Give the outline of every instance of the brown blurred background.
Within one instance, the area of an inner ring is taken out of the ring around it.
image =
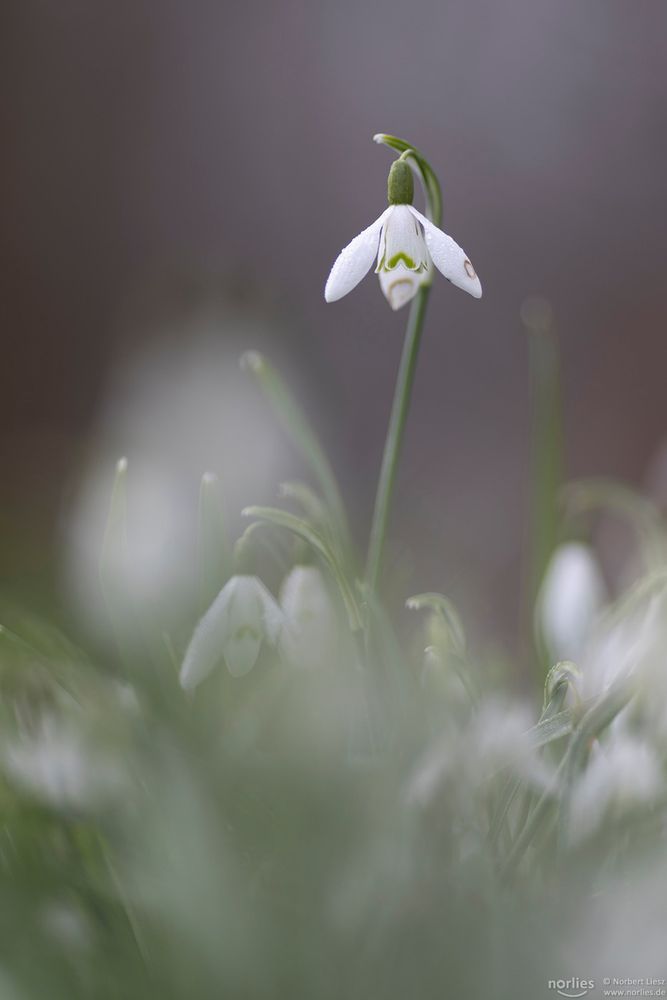
[[[443,180],[446,228],[469,252],[484,284],[484,298],[477,303],[441,280],[434,290],[408,433],[394,528],[394,556],[402,556],[408,591],[437,588],[453,595],[472,613],[507,625],[515,621],[526,490],[529,428],[528,351],[518,314],[525,297],[540,294],[552,304],[562,341],[569,475],[606,473],[641,482],[667,431],[665,302],[667,135],[667,7],[662,0],[467,0],[295,2],[3,0],[0,16],[1,127],[0,194],[3,352],[0,370],[0,520],[3,587],[47,596],[57,590],[61,523],[89,457],[118,364],[129,365],[143,338],[159,344],[162,327],[187,346],[193,315],[221,316],[217,333],[238,352],[257,345],[286,366],[336,461],[351,501],[360,540],[367,524],[406,314],[391,314],[373,277],[335,306],[323,304],[323,283],[337,251],[382,211],[389,153],[369,142],[374,131],[387,130],[412,140],[428,154]],[[131,429],[113,443],[131,451]]]

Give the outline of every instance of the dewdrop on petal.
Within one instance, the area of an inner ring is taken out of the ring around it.
[[[409,302],[417,293],[420,287],[431,283],[434,265],[450,281],[476,298],[482,295],[481,284],[468,257],[458,244],[413,207],[413,172],[405,159],[399,157],[391,166],[388,181],[389,206],[374,223],[357,236],[341,251],[332,268],[325,286],[325,298],[328,303],[343,297],[359,283],[377,258],[376,270],[382,290],[392,309],[397,310]]]
[[[223,588],[197,625],[185,654],[180,674],[180,682],[183,689],[192,690],[211,673],[222,659],[233,677],[240,677],[248,673],[256,663],[263,643],[276,644],[283,622],[283,613],[272,595],[256,576],[239,575],[231,578]]]

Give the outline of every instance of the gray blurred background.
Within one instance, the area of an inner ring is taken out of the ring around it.
[[[514,629],[526,509],[529,426],[528,350],[518,313],[526,296],[543,295],[553,308],[562,342],[569,475],[608,473],[641,483],[659,451],[667,426],[665,318],[667,127],[667,7],[662,0],[533,0],[274,2],[3,0],[0,16],[1,127],[0,194],[3,352],[0,368],[0,543],[3,585],[51,597],[58,592],[62,524],[97,442],[118,370],[134,371],[134,355],[148,344],[159,358],[163,336],[186,352],[201,315],[229,349],[229,366],[245,348],[259,347],[280,364],[312,414],[350,497],[358,539],[364,539],[407,312],[391,314],[373,276],[335,306],[323,303],[323,284],[337,251],[381,212],[390,153],[369,141],[381,129],[408,138],[426,152],[442,179],[445,199],[444,227],[465,247],[482,279],[485,297],[478,303],[440,280],[434,289],[406,443],[393,534],[406,592],[438,588],[483,620]],[[132,428],[113,436],[114,447],[131,452]],[[274,500],[274,483],[266,482],[254,500]]]

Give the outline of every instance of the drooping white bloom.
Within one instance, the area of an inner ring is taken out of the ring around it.
[[[538,623],[549,652],[554,659],[579,661],[592,628],[606,601],[607,589],[596,559],[590,547],[582,543],[571,542],[559,546],[552,557],[546,571],[539,595],[537,609]]]
[[[263,641],[276,644],[283,620],[283,614],[274,598],[257,577],[248,575],[239,575],[231,578],[223,588],[197,625],[185,654],[180,674],[180,684],[185,689],[193,689],[212,672],[216,665],[223,659],[232,676],[239,677],[248,673],[256,663]]]
[[[118,764],[108,756],[93,748],[78,730],[48,715],[41,722],[38,731],[7,743],[1,754],[1,764],[9,778],[31,794],[50,805],[65,808],[80,808],[99,805],[123,787],[123,776]]]
[[[515,774],[534,787],[544,788],[552,777],[549,767],[539,759],[529,733],[533,717],[527,707],[491,699],[481,704],[473,716],[458,729],[453,728],[443,734],[418,762],[406,788],[406,799],[411,805],[425,806],[442,792],[452,792],[455,786],[461,788],[478,787],[506,769]]]
[[[374,223],[358,235],[341,251],[332,268],[325,287],[325,298],[328,303],[343,297],[361,281],[377,258],[376,270],[384,294],[393,310],[399,309],[415,296],[420,287],[432,281],[433,265],[450,281],[476,298],[480,298],[482,294],[481,284],[467,255],[454,240],[439,229],[410,204],[391,204]]]
[[[656,718],[664,713],[667,695],[666,649],[667,633],[667,603],[665,593],[661,592],[641,596],[632,591],[625,597],[626,605],[625,610],[612,612],[602,617],[590,636],[582,660],[581,683],[581,696],[585,699],[599,697],[615,684],[633,677],[644,704],[651,707],[651,714]]]
[[[653,803],[664,791],[664,780],[660,762],[653,748],[644,740],[631,735],[617,734],[604,746],[596,745],[587,768],[578,779],[572,793],[570,827],[570,835],[573,841],[580,841],[594,833],[610,810],[620,812]]]
[[[314,667],[335,655],[338,645],[339,633],[336,609],[321,572],[317,567],[300,565],[293,568],[283,582],[280,594],[280,603],[285,616],[285,626],[281,635],[281,649],[285,657],[295,665],[304,668]]]

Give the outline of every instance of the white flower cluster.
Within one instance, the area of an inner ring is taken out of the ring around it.
[[[592,705],[617,685],[630,682],[635,697],[593,745],[586,766],[575,782],[570,801],[570,838],[576,843],[599,832],[606,819],[651,807],[665,797],[665,762],[667,758],[667,599],[664,582],[653,589],[642,582],[615,607],[610,605],[607,587],[592,549],[580,543],[568,543],[557,549],[546,572],[538,604],[538,624],[547,647],[555,659],[575,659],[579,668],[575,693],[580,703]]]

